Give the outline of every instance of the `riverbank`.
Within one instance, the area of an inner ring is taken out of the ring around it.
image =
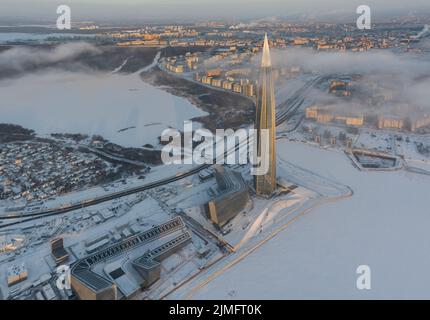
[[[253,123],[255,116],[255,104],[252,100],[232,93],[215,90],[206,87],[168,74],[164,72],[157,66],[151,70],[141,74],[142,80],[171,94],[177,96],[184,98],[203,111],[209,114],[206,116],[192,118],[192,120],[202,123],[204,127],[212,131],[216,129],[229,128],[236,129]]]

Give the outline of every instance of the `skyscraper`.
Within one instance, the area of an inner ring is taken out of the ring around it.
[[[276,104],[275,103],[274,82],[272,74],[272,68],[270,52],[267,36],[267,33],[265,36],[263,50],[257,96],[256,119],[255,125],[257,130],[257,156],[261,158],[264,161],[269,161],[267,174],[261,175],[255,175],[255,186],[256,194],[262,196],[270,197],[276,188],[276,155],[275,144],[276,136],[275,113]],[[263,146],[263,143],[268,143],[262,140],[261,130],[268,130],[269,136],[269,146]],[[261,155],[267,151],[269,157]]]

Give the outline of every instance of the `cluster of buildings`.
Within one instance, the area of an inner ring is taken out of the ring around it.
[[[410,119],[410,129],[412,132],[416,132],[419,129],[430,126],[430,114],[427,113],[423,115],[411,116]]]
[[[357,29],[355,23],[348,24],[308,22],[295,23],[281,19],[270,22],[249,23],[243,22],[233,24],[226,22],[211,22],[170,25],[149,25],[134,29],[125,28],[119,29],[104,29],[92,24],[78,24],[78,29],[95,34],[97,39],[121,46],[137,46],[162,47],[166,46],[185,47],[223,47],[227,48],[233,46],[243,48],[261,47],[261,33],[263,29],[270,32],[271,38],[270,45],[274,47],[301,46],[312,48],[319,51],[348,51],[359,52],[374,49],[401,48],[405,50],[413,50],[413,43],[418,42],[416,26],[422,27],[421,22],[417,20],[409,24],[405,24],[395,21],[372,25],[372,30],[368,32]]]
[[[337,80],[331,80],[329,89],[329,93],[339,96],[348,97],[350,97],[352,93],[351,89],[352,83],[351,81],[345,80],[341,80],[335,79]]]
[[[11,233],[0,237],[0,266],[7,265],[0,272],[4,276],[8,269],[16,269],[25,260],[25,267],[28,277],[21,273],[12,281],[8,282],[6,276],[0,278],[0,289],[6,298],[15,299],[35,299],[39,300],[68,299],[75,297],[74,291],[66,288],[58,290],[56,283],[58,272],[55,271],[59,266],[72,265],[80,258],[93,254],[105,247],[137,234],[152,227],[146,219],[129,220],[125,219],[115,224],[115,228],[101,228],[107,231],[94,235],[80,236],[92,228],[96,228],[109,221],[123,217],[138,203],[145,199],[142,194],[132,199],[118,203],[112,203],[109,207],[100,210],[75,212],[69,216],[64,216],[53,225],[51,221],[37,221],[21,227],[18,233]],[[21,259],[38,248],[50,244],[50,253],[43,256],[43,263],[32,261],[33,255],[28,259]],[[74,234],[81,239],[64,242],[61,234]]]
[[[126,237],[122,240],[116,242],[110,246],[106,246],[107,242],[97,250],[87,250],[90,254],[74,263],[71,269],[71,286],[81,300],[114,300],[130,298],[145,288],[149,287],[160,278],[161,268],[161,262],[190,243],[192,239],[191,233],[187,229],[181,217],[177,217],[173,219],[144,231]]]
[[[186,39],[198,36],[200,34],[195,29],[182,26],[162,26],[158,27],[150,27],[134,30],[123,30],[116,32],[111,32],[103,35],[109,37],[116,41],[118,46],[161,46],[174,45],[174,41],[180,42],[180,39]]]
[[[50,272],[43,273],[38,278],[31,274],[31,270],[28,268],[27,263],[21,261],[10,265],[5,269],[6,277],[6,284],[8,288],[8,297],[21,299],[30,298],[34,300],[51,300],[66,299],[72,296],[71,290],[67,291],[58,289],[55,283],[55,279]],[[68,256],[67,252],[59,247],[58,243],[62,245],[62,239],[59,238],[54,241],[56,247],[52,249],[52,252],[59,252],[64,255]],[[57,265],[65,261],[64,258],[58,261]],[[45,258],[49,259],[49,255]],[[54,261],[53,267],[55,267],[55,263]]]
[[[234,68],[238,65],[244,64],[252,58],[254,54],[258,52],[260,48],[244,49],[238,48],[235,46],[229,46],[231,47],[217,49],[210,53],[188,53],[184,55],[180,55],[175,57],[170,57],[166,58],[165,63],[166,68],[182,66],[184,71],[191,71],[199,69],[216,69],[215,66],[221,63],[227,67]]]
[[[294,30],[298,33],[314,34],[311,36],[298,36],[290,38],[286,41],[286,45],[311,47],[318,51],[336,51],[343,52],[347,51],[356,52],[362,52],[374,49],[383,49],[401,47],[407,47],[415,41],[414,34],[407,30],[394,29],[387,31],[382,28],[378,31],[374,26],[372,33],[366,33],[358,32],[352,28],[345,37],[344,32],[334,32],[340,25],[328,25],[321,29],[314,29],[318,26],[311,26],[307,33],[302,30]],[[351,28],[349,25],[344,28]]]
[[[89,153],[83,153],[76,150],[67,148],[54,144],[24,143],[1,144],[0,155],[0,199],[11,199],[15,201],[19,201],[28,202],[47,199],[72,190],[76,190],[85,186],[94,185],[116,171],[115,167],[108,163]]]
[[[235,68],[223,72],[220,68],[207,70],[203,75],[200,73],[195,73],[195,80],[207,85],[217,88],[220,88],[250,97],[255,97],[257,92],[257,82],[253,79],[255,77],[250,68]],[[295,66],[290,68],[286,67],[271,70],[274,81],[276,81],[283,76],[296,76],[301,71],[300,67]]]
[[[171,72],[177,73],[181,73],[193,71],[193,70],[197,69],[197,65],[200,59],[200,54],[198,53],[191,53],[189,52],[184,55],[182,55],[175,57],[167,57],[165,61],[165,68]]]
[[[216,49],[212,54],[202,53],[189,53],[179,56],[166,58],[164,62],[164,66],[169,72],[177,73],[194,72],[194,80],[199,82],[205,85],[229,91],[249,97],[256,97],[257,88],[256,75],[252,68],[249,67],[252,58],[262,50],[258,46],[251,49],[242,50],[235,47],[231,47],[224,49]],[[297,76],[301,70],[297,65],[292,67],[285,67],[273,69],[272,73],[273,78],[276,82],[280,77],[291,76]]]
[[[143,220],[138,219],[136,223],[121,223],[111,230],[80,242],[72,244],[66,247],[63,238],[56,236],[44,240],[44,244],[50,240],[51,253],[43,257],[48,266],[40,276],[35,273],[35,264],[20,261],[9,265],[5,269],[5,277],[0,280],[6,282],[7,289],[2,292],[12,299],[25,299],[52,300],[77,298],[85,300],[111,300],[130,298],[149,287],[160,279],[162,270],[161,262],[183,249],[192,242],[192,235],[180,216],[160,223],[152,225]],[[59,274],[58,267],[63,268],[70,265],[70,287],[59,288],[56,284]],[[201,252],[187,247],[192,251],[186,257],[203,259]],[[205,253],[210,252],[211,248],[204,248]],[[14,261],[9,258],[8,262]]]
[[[65,289],[59,290],[56,284],[56,281],[51,273],[45,273],[35,279],[30,279],[30,272],[25,263],[18,263],[8,267],[6,271],[6,278],[7,286],[9,287],[8,298],[13,299],[49,300],[66,300],[74,296],[70,289]]]
[[[430,126],[430,114],[423,114],[417,115],[413,114],[406,117],[399,116],[387,114],[383,114],[378,117],[378,129],[391,129],[404,130],[408,130],[412,132],[415,132],[420,129]]]
[[[318,51],[336,51],[345,52],[343,51],[361,52],[370,50],[372,48],[377,47],[381,48],[386,45],[381,45],[377,42],[375,42],[370,39],[366,37],[360,37],[359,39],[355,39],[350,36],[348,36],[341,39],[337,39],[323,38],[311,39],[310,44]]]
[[[256,94],[256,84],[254,80],[252,80],[253,77],[251,68],[242,67],[250,61],[250,60],[256,51],[248,50],[240,52],[234,47],[227,50],[220,50],[204,60],[200,66],[200,71],[195,73],[194,79],[202,83],[216,88],[220,88],[250,97],[254,97]],[[212,68],[211,66],[217,66]]]
[[[371,126],[374,125],[368,118],[365,113],[356,110],[352,110],[349,108],[343,109],[338,106],[324,106],[320,107],[316,106],[310,106],[305,109],[305,113],[306,119],[310,119],[315,121],[318,123],[341,123],[347,126],[361,127],[367,124]],[[385,113],[377,116],[377,121],[376,125],[378,129],[409,130],[407,131],[415,132],[420,129],[430,126],[430,114],[424,114],[404,116],[399,116]]]
[[[206,47],[223,46],[221,47],[238,46],[243,47],[251,45],[252,41],[249,39],[234,38],[234,33],[228,30],[210,29],[197,30],[196,26],[181,26],[170,26],[148,27],[136,30],[125,30],[118,32],[100,34],[103,36],[107,36],[115,41],[118,46],[164,46],[191,47],[195,46],[200,47]]]
[[[28,272],[26,267],[24,263],[19,264],[11,266],[7,269],[7,283],[9,287],[14,285],[22,281],[26,280],[28,276]]]
[[[401,130],[405,128],[405,122],[404,118],[398,116],[390,115],[381,115],[379,116],[378,117],[378,128],[381,129],[394,129]]]
[[[301,46],[314,48],[319,51],[343,51],[361,52],[373,49],[383,49],[401,47],[408,47],[416,41],[414,33],[408,30],[394,29],[388,30],[373,28],[375,32],[369,33],[358,32],[350,26],[342,26],[334,24],[318,25],[295,25],[279,23],[275,26],[268,26],[265,28],[271,30],[272,38],[269,44],[273,47]],[[239,27],[223,24],[219,25],[159,26],[134,30],[126,30],[101,34],[99,36],[107,36],[115,41],[118,46],[161,46],[198,47],[229,47],[233,46],[245,48],[261,47],[261,40],[258,35],[259,29],[252,25]],[[345,29],[351,29],[346,36]]]
[[[305,108],[305,115],[306,119],[314,120],[318,123],[336,123],[354,127],[360,127],[365,125],[382,129],[405,130],[413,132],[430,126],[430,115],[422,108],[402,102],[402,97],[395,85],[391,84],[381,84],[376,80],[358,75],[340,76],[335,79],[330,79],[328,93],[340,97],[344,97],[351,102],[356,103],[347,105],[331,104],[328,101],[319,106],[315,105]],[[348,99],[354,95],[355,100]]]
[[[186,39],[181,40],[177,39],[165,40],[161,39],[147,40],[134,40],[119,42],[116,43],[116,45],[121,47],[136,46],[161,47],[167,46],[182,47],[212,47],[216,46],[223,47],[229,47],[233,46],[238,47],[247,47],[253,45],[251,40],[246,41],[241,39],[233,40],[214,40],[200,39],[198,38],[194,40]]]
[[[211,86],[215,88],[221,88],[225,90],[234,92],[235,93],[242,94],[249,97],[253,97],[257,94],[255,90],[256,86],[256,82],[249,79],[241,79],[236,82],[233,78],[225,79],[221,78],[220,76],[216,77],[207,75],[201,76],[197,73],[194,79],[206,85]]]
[[[4,235],[0,236],[0,254],[5,253],[12,252],[16,250],[21,247],[24,243],[25,237],[21,235],[17,235],[12,234],[8,235]]]
[[[215,53],[208,56],[203,54],[195,53],[194,54],[188,53],[182,56],[172,57],[166,59],[164,65],[167,70],[174,73],[194,72],[194,80],[206,85],[230,91],[250,97],[254,97],[256,93],[255,89],[256,87],[255,81],[251,80],[252,76],[251,68],[244,68],[240,65],[247,63],[253,55],[252,51],[239,52],[236,47],[226,49],[218,49]]]
[[[364,116],[359,114],[354,114],[350,111],[344,110],[339,110],[339,108],[332,107],[328,106],[322,107],[314,106],[310,106],[305,109],[305,113],[306,119],[312,119],[319,123],[323,123],[338,122],[342,123],[348,126],[359,126],[357,127],[363,126],[364,122]]]

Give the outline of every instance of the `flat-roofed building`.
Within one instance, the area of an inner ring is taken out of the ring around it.
[[[426,114],[425,114],[421,116],[415,116],[411,117],[410,121],[411,125],[411,131],[414,132],[421,128],[425,127],[430,126],[430,115]]]
[[[82,263],[73,269],[73,272],[71,278],[71,285],[73,289],[81,300],[117,300],[117,289],[115,284],[105,277],[91,271],[89,266]]]
[[[242,93],[242,85],[239,83],[234,83],[233,86],[233,92],[240,93]]]
[[[219,77],[221,74],[221,70],[220,68],[216,68],[214,69],[210,69],[206,71],[206,76],[211,77]]]
[[[231,81],[225,80],[222,85],[223,89],[228,90],[232,90],[233,84]]]
[[[403,118],[391,115],[383,115],[378,117],[378,128],[381,129],[403,129],[405,126],[405,122]]]
[[[142,286],[146,288],[150,286],[160,278],[161,266],[160,262],[168,257],[189,243],[190,243],[192,238],[190,233],[186,231],[173,239],[163,244],[147,253],[141,257],[134,260],[133,263],[134,268],[141,274],[145,281]]]
[[[161,260],[178,250],[191,241],[191,236],[180,216],[147,230],[136,234],[96,252],[76,262],[71,269],[71,286],[81,300],[115,300],[130,297],[143,287],[147,287],[159,279],[161,264]],[[155,248],[148,251],[148,247],[158,242],[166,236],[169,240]],[[145,260],[148,266],[141,266]]]
[[[204,207],[204,211],[208,219],[210,219],[212,223],[219,227],[222,227],[244,209],[246,205],[250,200],[248,188],[240,173],[230,170],[230,169],[220,165],[215,165],[214,168],[216,181],[218,186],[215,189],[211,188],[208,192],[213,196],[213,200],[209,201]]]
[[[51,240],[51,253],[57,265],[58,265],[62,264],[68,260],[69,256],[68,252],[66,250],[65,251],[63,238],[56,238]]]
[[[346,125],[351,126],[363,126],[364,122],[364,116],[346,116],[338,115],[340,116],[335,116],[335,120],[337,121],[344,122]]]
[[[318,107],[314,106],[310,106],[312,107],[307,107],[305,110],[305,114],[307,119],[317,119],[318,113]]]
[[[212,79],[212,86],[217,87],[221,87],[222,85],[222,80],[220,79]]]
[[[334,120],[334,115],[330,113],[319,113],[317,116],[316,121],[319,123],[326,123],[330,122]]]
[[[296,37],[293,41],[294,45],[305,45],[309,43],[309,39],[308,38]]]
[[[27,279],[28,277],[28,272],[26,267],[24,263],[14,265],[8,268],[7,269],[7,283],[9,287],[10,287]]]
[[[204,76],[201,78],[201,82],[204,84],[211,85],[212,81],[212,77]]]
[[[243,92],[246,96],[251,97],[255,96],[255,88],[254,84],[250,83],[243,85]]]
[[[307,119],[313,119],[320,123],[326,123],[334,121],[341,122],[349,126],[355,126],[359,127],[364,125],[364,116],[358,112],[338,110],[329,106],[323,107],[312,106],[305,109],[305,115]]]

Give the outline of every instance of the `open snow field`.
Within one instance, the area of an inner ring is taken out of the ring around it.
[[[397,172],[361,172],[352,166],[350,161],[343,153],[323,150],[312,146],[280,140],[278,144],[278,157],[349,186],[353,189],[354,195],[350,198],[316,208],[248,256],[217,277],[197,291],[192,298],[205,299],[247,299],[344,298],[430,298],[430,277],[428,273],[430,266],[430,252],[428,248],[430,244],[430,213],[428,209],[428,192],[430,184],[430,177],[401,171]],[[371,269],[372,290],[359,291],[356,287],[357,274],[356,270],[359,265],[368,265]]]

